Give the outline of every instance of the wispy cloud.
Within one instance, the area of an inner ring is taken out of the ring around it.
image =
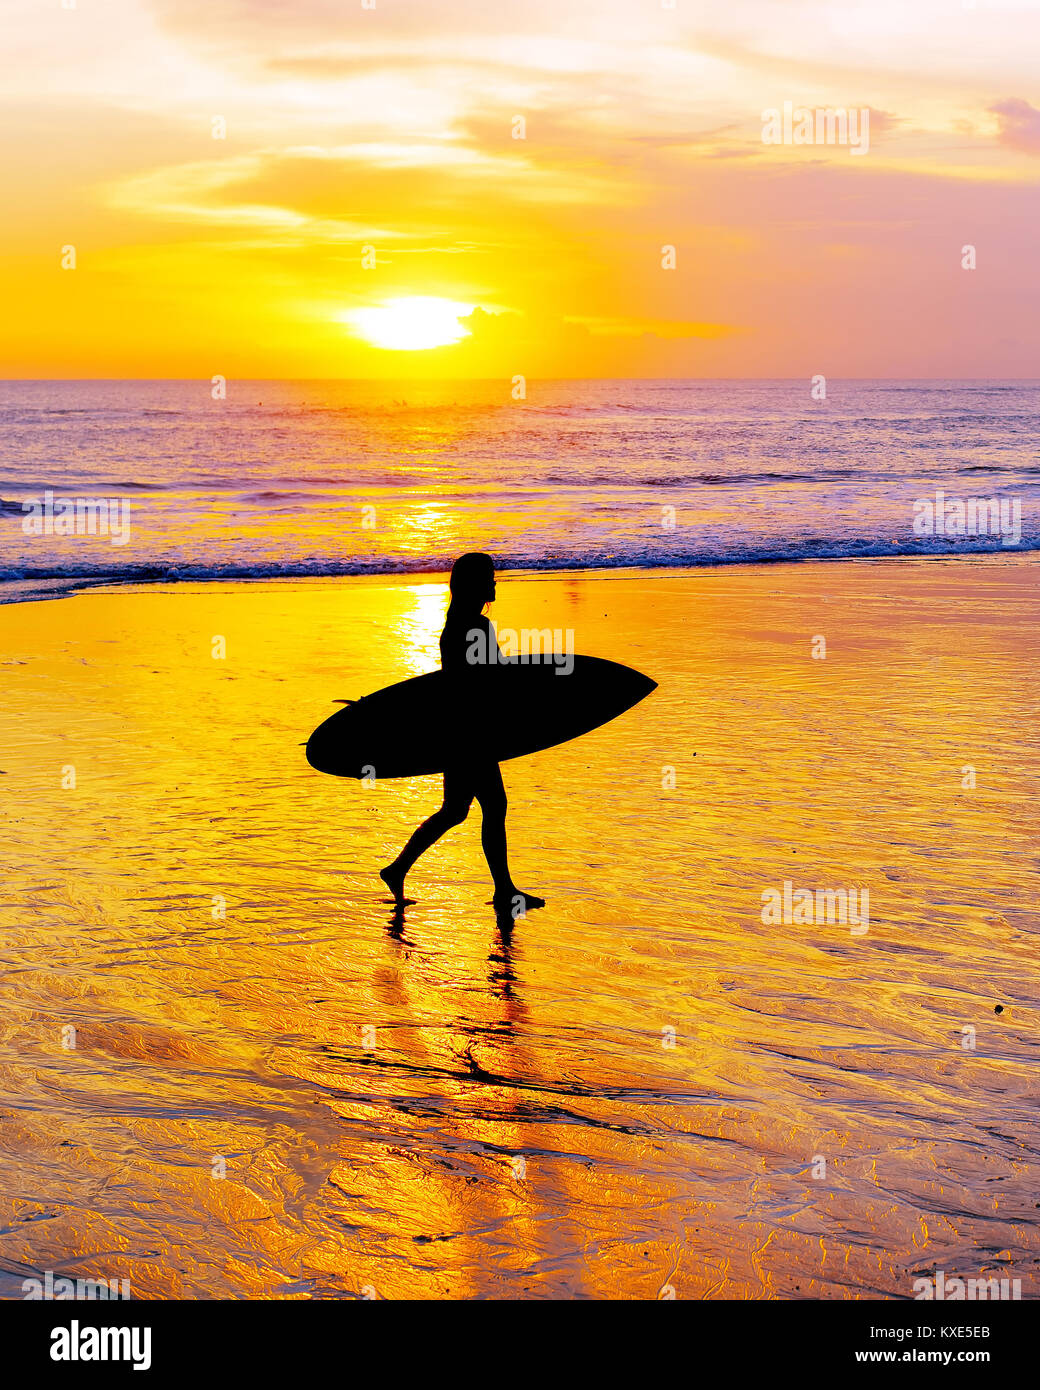
[[[989,109],[998,119],[998,141],[1009,148],[1031,154],[1040,154],[1040,111],[1022,98],[1009,98],[992,105]]]
[[[484,0],[379,0],[375,11],[341,0],[132,0],[68,11],[33,0],[8,0],[4,119],[21,134],[1,152],[9,212],[0,228],[14,318],[41,322],[40,341],[75,339],[86,367],[103,331],[116,344],[145,297],[156,307],[133,336],[136,372],[162,373],[175,330],[187,355],[220,299],[228,341],[248,341],[276,321],[280,343],[299,314],[296,370],[322,375],[344,311],[391,296],[431,295],[518,312],[479,319],[453,362],[527,370],[786,372],[820,352],[853,373],[931,372],[948,354],[969,294],[979,369],[998,372],[1040,334],[1031,307],[1040,275],[1025,228],[1036,224],[1040,111],[1032,103],[1040,11],[964,10],[958,0],[878,0],[854,6],[830,0],[739,0],[717,7],[624,0],[534,0],[495,6]],[[870,108],[870,155],[852,162],[842,148],[764,146],[760,112],[787,101],[811,107]],[[70,326],[71,281],[55,281],[53,249],[70,241],[85,248],[74,285],[104,307]],[[980,242],[977,278],[959,271],[959,247]],[[18,332],[0,328],[0,347],[17,366]],[[370,348],[351,367],[380,369]],[[226,122],[226,139],[212,138],[214,116]],[[664,246],[676,248],[675,269],[664,269]]]

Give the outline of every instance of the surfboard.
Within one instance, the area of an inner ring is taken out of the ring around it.
[[[448,767],[484,761],[503,762],[567,742],[620,716],[652,692],[657,683],[632,668],[600,658],[576,655],[570,671],[543,658],[539,664],[502,664],[449,673],[436,671],[391,685],[337,711],[314,730],[306,744],[307,761],[318,771],[339,777],[385,779],[442,772]]]

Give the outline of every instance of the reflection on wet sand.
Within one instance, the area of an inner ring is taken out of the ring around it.
[[[505,625],[574,626],[577,649],[651,669],[661,682],[654,700],[573,744],[504,766],[517,873],[535,862],[550,905],[505,931],[495,922],[476,818],[447,837],[414,870],[414,906],[394,915],[375,872],[440,795],[436,778],[364,788],[310,772],[298,743],[342,699],[435,665],[444,585],[366,581],[206,586],[104,593],[0,610],[9,736],[1,759],[8,872],[0,907],[0,1293],[19,1298],[22,1279],[43,1270],[130,1279],[134,1297],[535,1297],[910,1296],[915,1271],[1016,1276],[1030,1297],[1037,1273],[1033,848],[1036,831],[1034,564],[1020,561],[816,565],[694,574],[504,579],[495,615]],[[761,893],[785,882],[870,888],[871,930],[764,924]],[[828,661],[810,659],[810,638],[828,633]],[[960,768],[977,766],[977,789],[962,789]]]

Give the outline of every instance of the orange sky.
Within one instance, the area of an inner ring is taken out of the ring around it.
[[[5,3],[1,375],[6,376],[795,376],[1035,376],[1040,374],[1040,191],[1040,7],[1007,0],[869,0],[736,0],[727,6],[663,0],[380,0],[160,0],[75,0],[76,9],[12,0]],[[373,345],[360,328],[388,300],[415,295],[453,300],[468,332],[456,345],[406,352]],[[762,110],[784,104],[871,109],[869,149],[763,144]],[[977,270],[961,269],[962,245],[976,246]],[[76,269],[61,269],[62,247],[75,246]],[[675,269],[662,268],[662,246],[675,246]],[[213,139],[214,117],[226,122],[226,139]]]

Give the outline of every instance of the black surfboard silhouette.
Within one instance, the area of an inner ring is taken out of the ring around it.
[[[507,663],[455,672],[436,671],[386,687],[336,712],[313,732],[306,745],[307,762],[318,771],[341,777],[382,779],[430,774],[465,763],[506,761],[564,743],[609,722],[638,703],[656,688],[656,682],[632,668],[601,658],[582,656],[552,658],[544,654],[537,663]]]

